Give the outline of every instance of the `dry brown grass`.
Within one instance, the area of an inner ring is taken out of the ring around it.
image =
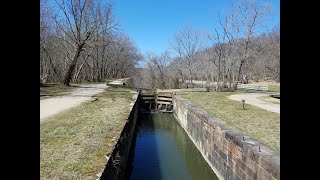
[[[242,108],[242,103],[228,99],[228,96],[237,93],[223,92],[187,92],[189,93],[184,93],[180,96],[189,100],[199,107],[207,112],[211,115],[220,119],[253,137],[259,140],[267,145],[273,149],[280,150],[280,114],[271,112],[257,107],[246,104],[246,110]]]
[[[40,179],[97,179],[96,174],[102,171],[107,161],[106,156],[111,153],[113,146],[118,138],[124,125],[125,120],[129,113],[129,108],[132,95],[129,93],[129,89],[123,88],[109,88],[103,93],[99,94],[99,100],[93,102],[89,101],[62,113],[50,117],[40,124]]]
[[[40,87],[40,100],[56,96],[60,96],[70,94],[71,91],[79,87],[75,85],[71,86],[65,86],[61,84],[55,83],[47,83],[49,84],[44,84],[44,85]]]

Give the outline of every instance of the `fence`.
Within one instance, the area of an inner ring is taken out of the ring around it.
[[[252,84],[238,84],[237,88],[240,89],[257,90],[264,91],[268,91],[268,85]],[[207,85],[212,86],[210,85],[215,85],[219,84],[217,82],[213,82],[201,81],[193,80],[192,82],[195,84],[201,85],[199,84]],[[190,80],[185,80],[186,83],[190,83]],[[229,83],[225,83],[227,84],[225,85],[229,87]],[[233,86],[234,83],[230,84]],[[219,83],[222,84],[222,82]]]
[[[238,84],[237,88],[240,89],[256,90],[267,91],[268,91],[268,85],[264,85],[252,84]]]

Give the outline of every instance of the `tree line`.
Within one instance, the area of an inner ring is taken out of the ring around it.
[[[233,3],[232,8],[223,15],[218,14],[217,26],[213,28],[211,33],[204,33],[194,29],[190,26],[186,26],[176,33],[170,42],[170,49],[159,55],[152,53],[148,53],[145,57],[145,67],[139,69],[134,77],[138,87],[153,88],[180,88],[182,83],[190,87],[194,86],[193,80],[199,80],[212,82],[210,87],[218,91],[233,90],[237,88],[238,83],[248,83],[249,80],[272,80],[280,82],[280,27],[276,26],[269,32],[261,34],[259,32],[264,26],[270,16],[271,4],[257,2],[253,0],[240,0]]]
[[[100,82],[108,78],[133,77],[137,87],[149,88],[177,88],[182,86],[193,87],[196,80],[211,82],[211,88],[219,91],[236,89],[238,83],[246,83],[253,80],[274,80],[280,83],[280,27],[276,26],[271,31],[262,34],[259,32],[263,27],[270,16],[270,5],[252,0],[241,0],[235,1],[227,13],[217,15],[217,25],[208,33],[194,29],[190,26],[183,27],[180,31],[176,32],[170,41],[170,48],[159,55],[150,52],[142,55],[137,48],[131,38],[120,30],[119,22],[113,14],[113,5],[109,1],[95,0],[40,0],[40,83],[53,82],[60,82],[67,85],[73,82],[89,81],[94,82]],[[144,67],[137,67],[137,63],[144,60]]]
[[[78,82],[85,81],[100,82],[107,78],[130,77],[135,73],[135,66],[142,57],[134,43],[130,38],[119,29],[119,22],[113,14],[113,4],[107,1],[97,0],[40,0],[40,83],[53,82],[60,82],[67,86],[72,82]]]

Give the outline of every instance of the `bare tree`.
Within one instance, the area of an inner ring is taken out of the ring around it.
[[[226,34],[223,30],[223,32],[219,32],[216,27],[213,35],[209,35],[208,37],[212,43],[214,52],[216,55],[217,56],[212,58],[208,61],[214,62],[213,63],[217,68],[218,73],[217,82],[217,90],[220,91],[221,89],[221,78],[223,83],[222,86],[224,87],[226,83],[226,79],[225,76],[226,71],[225,56],[226,56],[225,52],[225,48]]]
[[[107,78],[128,77],[135,73],[136,64],[142,59],[142,57],[132,40],[118,29],[118,23],[112,13],[112,5],[107,2],[96,0],[55,0],[54,3],[47,3],[47,0],[41,0],[40,9],[41,16],[40,17],[40,84],[43,82],[62,82],[67,85],[72,81],[74,82],[89,81],[99,82],[103,81]]]
[[[81,53],[85,47],[95,34],[99,34],[108,31],[112,30],[117,24],[113,19],[111,12],[113,6],[109,3],[103,4],[102,1],[94,0],[55,0],[61,12],[57,13],[55,19],[56,23],[59,28],[63,33],[72,43],[68,42],[72,50],[70,53],[71,58],[71,62],[68,64],[68,68],[65,75],[63,80],[63,84],[69,85]],[[62,16],[59,15],[62,14]]]
[[[193,30],[190,26],[185,26],[182,30],[175,34],[173,41],[171,44],[171,48],[173,49],[182,65],[183,66],[187,69],[188,73],[188,78],[191,84],[192,84],[193,76],[194,76],[192,68],[193,64],[195,60],[196,54],[201,48],[202,43],[199,31],[197,31]]]
[[[262,4],[258,3],[253,0],[241,0],[236,4],[234,5],[233,9],[233,13],[229,16],[231,29],[236,29],[237,34],[236,39],[232,38],[235,42],[237,46],[237,50],[239,57],[239,66],[237,74],[237,79],[234,85],[234,89],[236,89],[240,78],[245,78],[242,73],[242,69],[247,60],[250,55],[251,51],[252,39],[257,28],[262,26],[265,21],[267,16],[270,12],[270,4]],[[233,34],[229,30],[224,27],[225,33],[232,36]]]
[[[145,60],[145,66],[144,68],[138,76],[142,75],[143,73],[143,77],[140,77],[141,80],[144,87],[155,88],[162,88],[160,89],[170,88],[174,87],[176,79],[170,71],[171,70],[169,66],[172,61],[172,58],[168,50],[164,52],[159,55],[156,55],[150,52],[147,53]]]

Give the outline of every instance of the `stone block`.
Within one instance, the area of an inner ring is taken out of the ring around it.
[[[256,178],[257,180],[257,173],[254,173],[250,168],[246,166],[245,171],[246,175],[247,175],[251,178],[255,180]]]

